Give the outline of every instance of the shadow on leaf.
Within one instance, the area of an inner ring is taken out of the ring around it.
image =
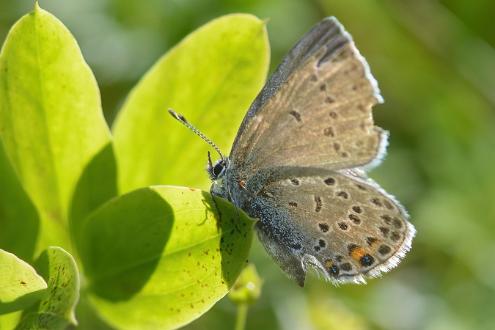
[[[251,242],[250,238],[254,221],[247,216],[242,210],[238,209],[225,199],[215,196],[215,203],[211,194],[207,192],[202,192],[205,204],[209,210],[215,214],[218,229],[221,233],[220,247],[222,275],[229,288],[234,284],[246,262],[245,258],[239,256],[239,249],[235,249],[236,242],[240,240],[247,240]]]
[[[143,188],[114,199],[106,204],[90,216],[83,225],[80,244],[81,248],[80,252],[86,274],[89,278],[92,291],[102,298],[113,301],[127,300],[142,289],[153,273],[159,261],[172,229],[174,222],[174,217],[171,206],[158,193],[148,188]]]
[[[1,141],[0,144],[0,248],[11,252],[15,254],[20,258],[28,262],[32,261],[33,255],[37,240],[39,229],[39,217],[36,208],[22,187],[5,153]]]
[[[75,188],[71,204],[69,220],[70,230],[71,235],[78,248],[79,246],[79,236],[81,232],[81,226],[85,218],[92,212],[109,200],[117,195],[117,185],[116,160],[112,144],[108,143],[93,157],[83,171]]]

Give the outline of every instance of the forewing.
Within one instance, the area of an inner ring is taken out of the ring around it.
[[[269,210],[265,207],[257,214],[260,219],[258,229],[262,243],[266,246],[268,251],[289,275],[302,284],[307,267],[311,266],[319,270],[326,278],[335,282],[363,282],[366,276],[375,277],[397,265],[401,259],[410,248],[415,229],[408,221],[408,216],[400,204],[370,179],[354,175],[350,172],[337,172],[318,169],[290,169],[275,171],[266,178],[266,182],[250,193],[256,195]]]
[[[246,171],[281,166],[309,166],[332,169],[338,169],[362,166],[372,163],[384,150],[386,142],[386,133],[379,128],[374,126],[371,111],[373,105],[382,101],[376,82],[369,71],[368,65],[355,47],[350,36],[335,18],[327,18],[310,31],[292,50],[258,96],[245,118],[231,152],[230,158],[235,167],[243,167]]]

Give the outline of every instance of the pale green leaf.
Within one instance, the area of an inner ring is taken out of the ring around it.
[[[43,278],[36,272],[34,268],[13,254],[0,249],[0,314],[8,313],[14,311],[23,309],[29,306],[41,298],[46,292],[47,285]]]
[[[220,219],[215,217],[216,207],[208,193],[193,189],[167,186],[157,186],[134,191],[108,202],[90,216],[83,226],[81,257],[92,293],[91,301],[105,321],[119,329],[166,329],[179,327],[200,316],[227,293],[245,264],[251,241],[253,222],[240,211],[236,211],[231,204],[221,199],[215,199],[221,211]]]
[[[79,273],[75,261],[71,255],[61,248],[57,247],[50,247],[42,253],[36,262],[35,266],[38,271],[47,281],[49,294],[33,307],[25,311],[19,324],[16,329],[48,329],[52,330],[65,329],[70,325],[77,325],[74,313],[75,308],[79,298]]]
[[[84,60],[75,39],[61,22],[53,16],[36,5],[33,12],[21,18],[11,29],[3,46],[0,56],[0,137],[5,147],[5,151],[23,187],[39,211],[42,223],[38,251],[51,243],[69,248],[66,226],[72,196],[78,180],[87,164],[110,143],[110,134],[101,110],[100,97],[96,81],[91,71]]]
[[[0,315],[0,329],[6,329],[11,330],[9,329],[14,329],[18,323],[22,313],[21,311],[17,311],[8,314]]]
[[[212,150],[206,144],[176,121],[167,112],[167,108],[172,108],[181,113],[220,146],[224,153],[228,153],[241,121],[249,106],[264,83],[269,63],[269,45],[264,22],[253,16],[244,14],[232,14],[212,21],[191,34],[157,62],[132,91],[118,116],[114,129],[116,154],[118,162],[119,180],[119,189],[124,192],[140,187],[159,184],[173,184],[206,188],[209,179],[204,171],[207,150]]]

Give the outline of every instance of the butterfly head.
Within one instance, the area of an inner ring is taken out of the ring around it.
[[[227,166],[227,158],[222,158],[216,161],[213,165],[210,154],[208,151],[208,162],[207,171],[209,176],[212,181],[215,181],[220,179],[224,176]]]

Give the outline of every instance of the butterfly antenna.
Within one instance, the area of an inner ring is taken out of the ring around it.
[[[216,144],[190,123],[187,120],[184,116],[176,112],[171,109],[168,109],[168,111],[174,118],[180,122],[207,143],[216,150],[216,151],[220,156],[223,161],[225,158]]]

